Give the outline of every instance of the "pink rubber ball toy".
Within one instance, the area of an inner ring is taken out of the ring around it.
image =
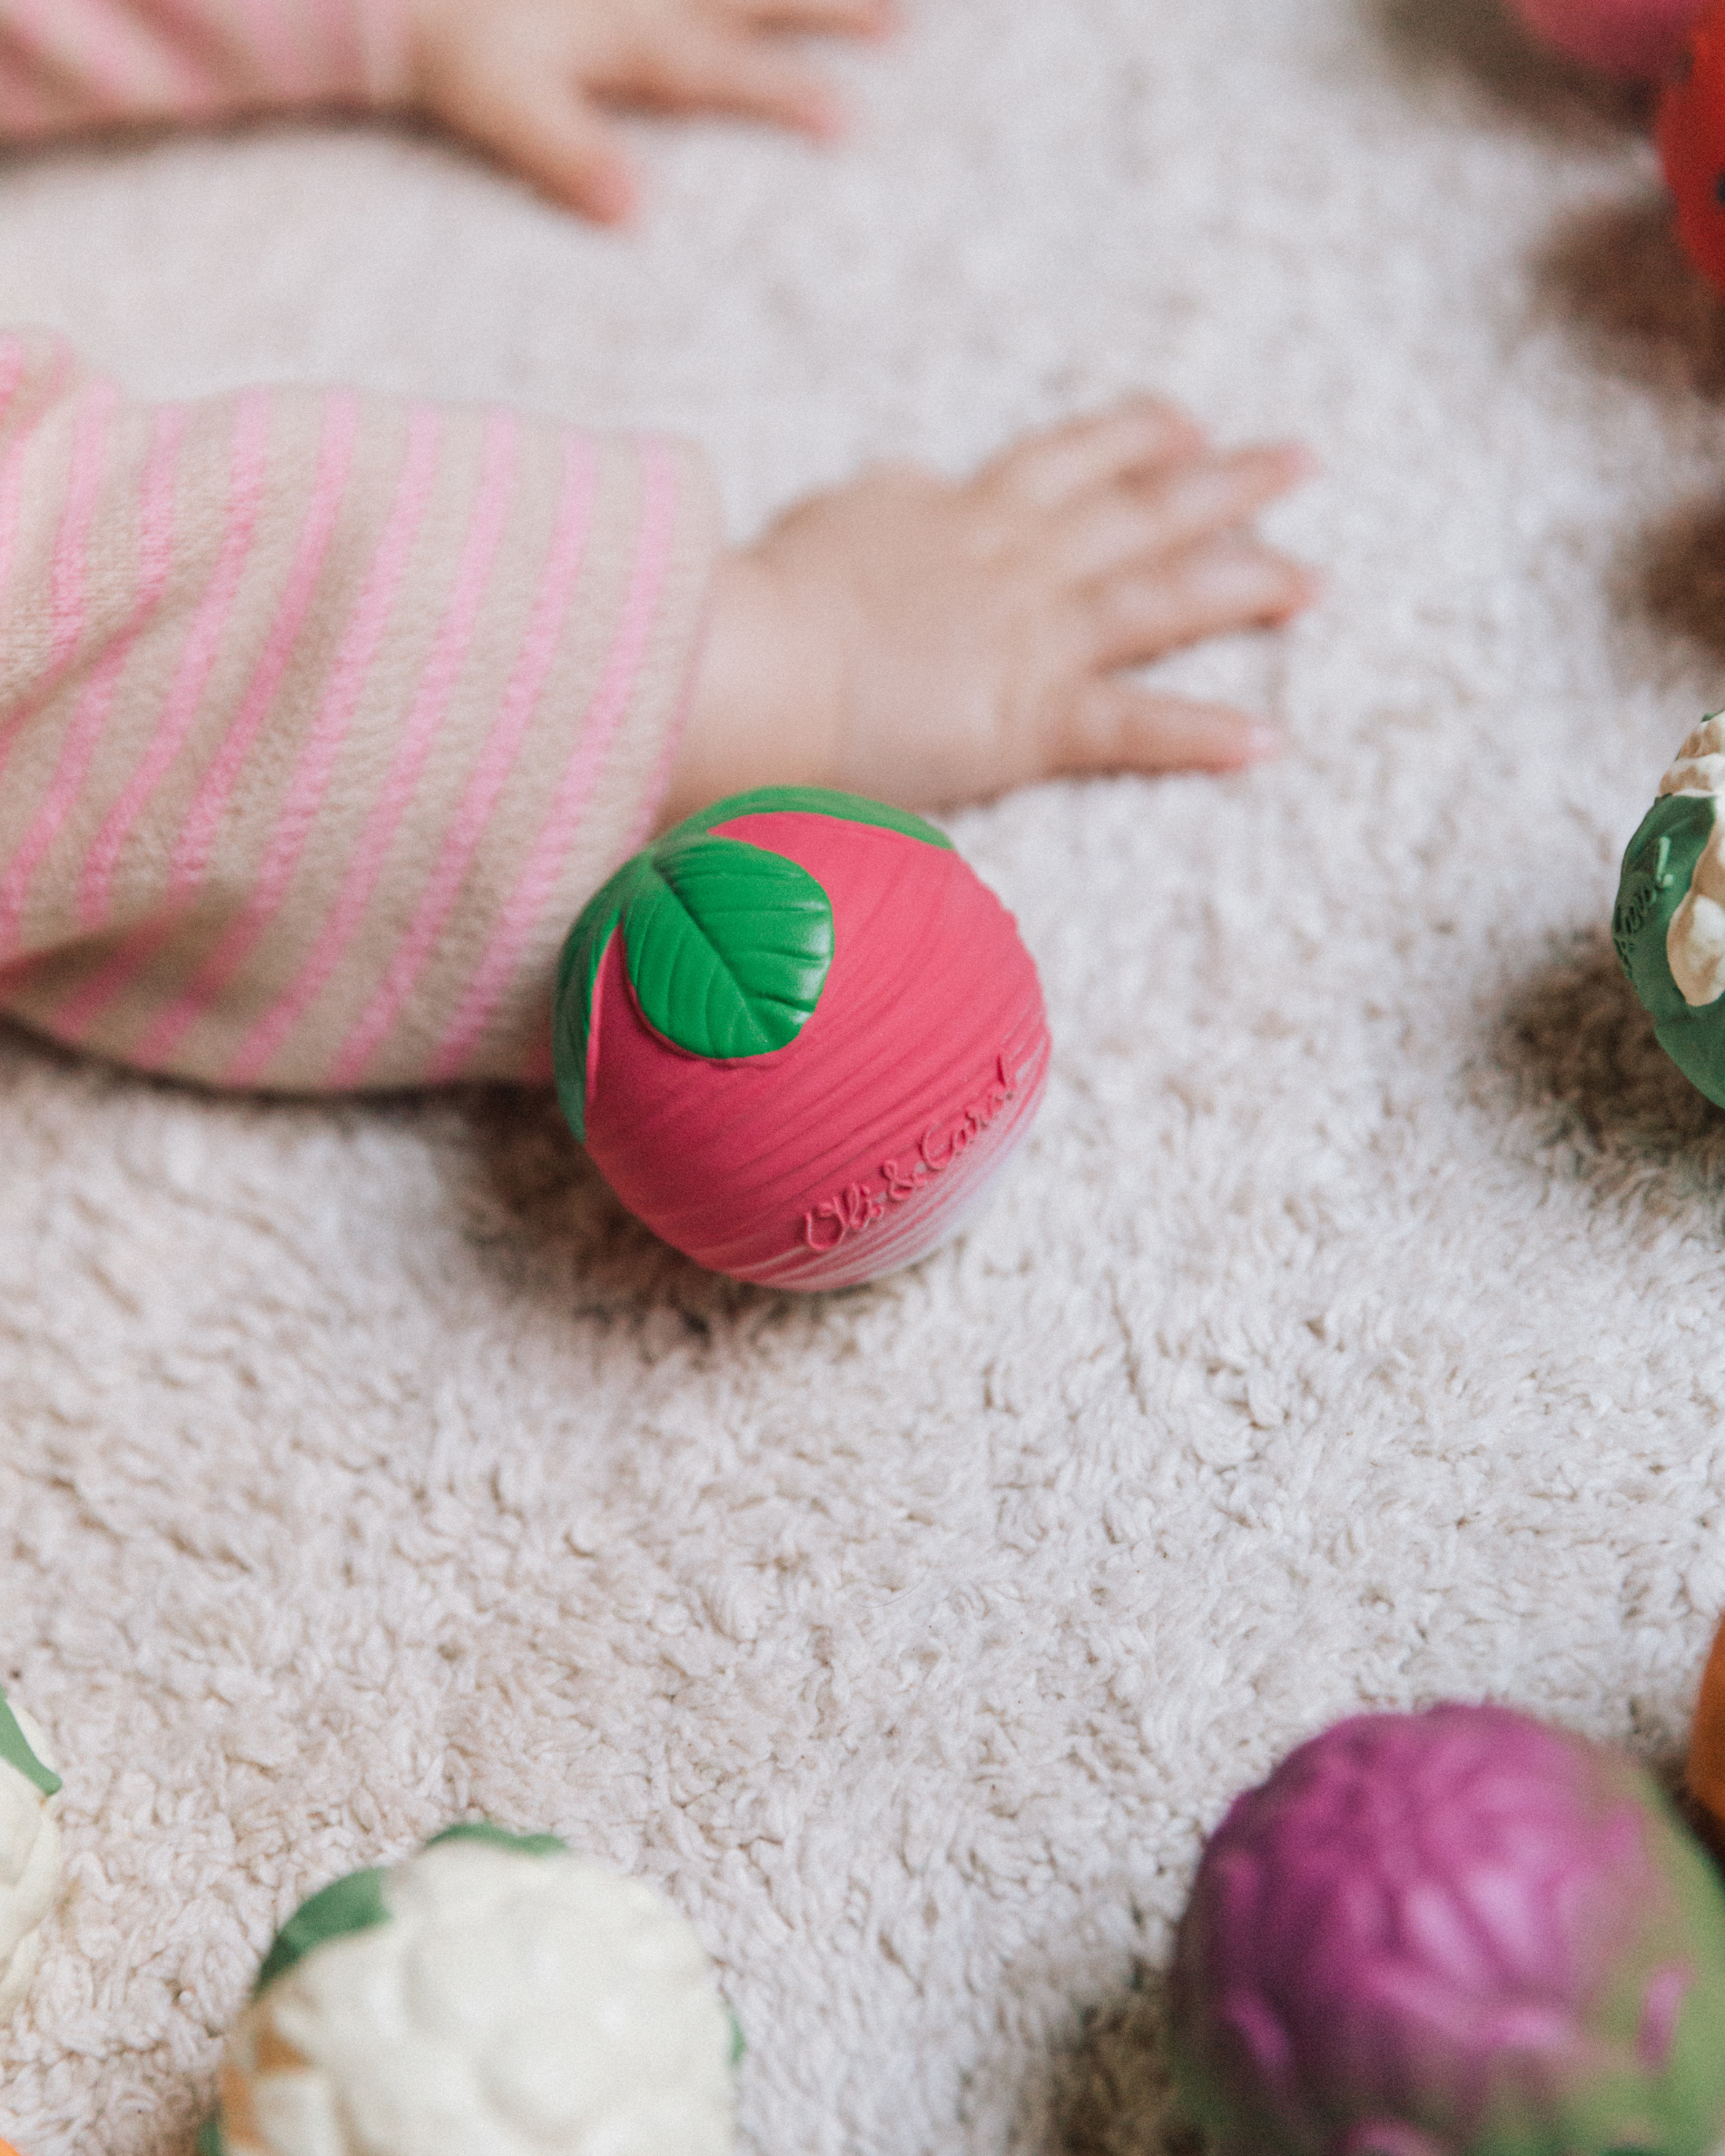
[[[1533,35],[1556,52],[1582,64],[1628,81],[1651,81],[1664,74],[1680,57],[1686,36],[1701,10],[1702,0],[1513,0],[1519,15]]]
[[[560,1100],[571,1127],[623,1203],[665,1241],[709,1269],[782,1289],[828,1290],[872,1279],[919,1259],[960,1226],[1027,1131],[1045,1087],[1050,1046],[1038,973],[1009,913],[933,825],[862,797],[810,789],[766,789],[726,800],[676,826],[620,870],[586,907],[564,948],[552,1035]]]

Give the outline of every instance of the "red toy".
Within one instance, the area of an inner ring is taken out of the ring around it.
[[[1008,912],[933,825],[878,802],[829,791],[770,789],[726,800],[677,826],[622,868],[584,911],[564,950],[553,1029],[559,1095],[572,1127],[623,1203],[672,1245],[715,1271],[783,1288],[832,1289],[875,1278],[923,1256],[959,1226],[1027,1130],[1046,1083],[1050,1045],[1037,972]]]
[[[1515,0],[1517,11],[1531,32],[1558,53],[1579,63],[1627,81],[1654,81],[1679,59],[1686,34],[1700,11],[1701,0]]]
[[[1715,1828],[1725,1836],[1725,1620],[1721,1622],[1716,1633],[1701,1684],[1686,1767],[1685,1782],[1690,1795],[1705,1811]]]
[[[1725,0],[1710,0],[1693,28],[1683,54],[1662,95],[1656,134],[1665,173],[1677,202],[1679,238],[1694,265],[1716,286],[1725,290]]]

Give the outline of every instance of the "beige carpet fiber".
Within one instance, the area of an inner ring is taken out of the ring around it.
[[[0,1675],[49,1727],[66,1769],[67,1886],[30,2009],[0,2040],[0,2132],[29,2156],[184,2156],[226,2027],[274,1925],[307,1889],[472,1810],[565,1836],[662,1883],[701,1930],[750,2038],[741,2095],[748,2156],[1125,2156],[1168,2133],[1156,2045],[1158,1979],[1202,1830],[1292,1742],[1344,1711],[1458,1696],[1514,1701],[1671,1757],[1725,1589],[1725,1126],[1663,1062],[1614,968],[1605,928],[1619,855],[1678,739],[1725,687],[1725,317],[1674,254],[1637,113],[1523,51],[1484,0],[921,0],[895,52],[844,60],[862,124],[835,155],[721,126],[644,134],[653,214],[628,241],[586,231],[433,138],[294,126],[19,158],[0,167],[0,314],[56,324],[141,392],[310,377],[679,426],[711,445],[736,529],[877,453],[966,465],[1024,426],[1159,384],[1231,437],[1303,432],[1326,468],[1276,529],[1329,570],[1327,602],[1292,633],[1193,654],[1173,677],[1273,707],[1295,739],[1285,764],[1239,781],[1051,786],[954,820],[959,842],[1017,911],[1044,972],[1058,1044],[1048,1105],[1009,1186],[963,1242],[893,1283],[821,1302],[784,1301],[702,1277],[621,1216],[544,1100],[494,1093],[328,1107],[212,1099],[0,1039]]]

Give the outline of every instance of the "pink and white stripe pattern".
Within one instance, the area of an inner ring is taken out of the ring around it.
[[[143,1066],[217,1083],[301,1090],[542,1075],[551,976],[567,927],[649,814],[685,694],[717,534],[710,486],[689,450],[658,439],[599,436],[516,414],[291,390],[252,390],[193,405],[143,408],[78,369],[54,338],[0,332],[0,1005],[54,1036]]]
[[[275,107],[391,104],[405,101],[408,86],[407,26],[400,0],[0,0],[0,136],[24,140],[78,128],[223,116]]]

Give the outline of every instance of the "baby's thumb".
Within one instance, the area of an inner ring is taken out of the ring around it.
[[[1228,705],[1140,689],[1119,678],[1094,681],[1079,696],[1057,750],[1056,769],[1070,773],[1129,771],[1234,770],[1279,754],[1286,743],[1281,731]]]

